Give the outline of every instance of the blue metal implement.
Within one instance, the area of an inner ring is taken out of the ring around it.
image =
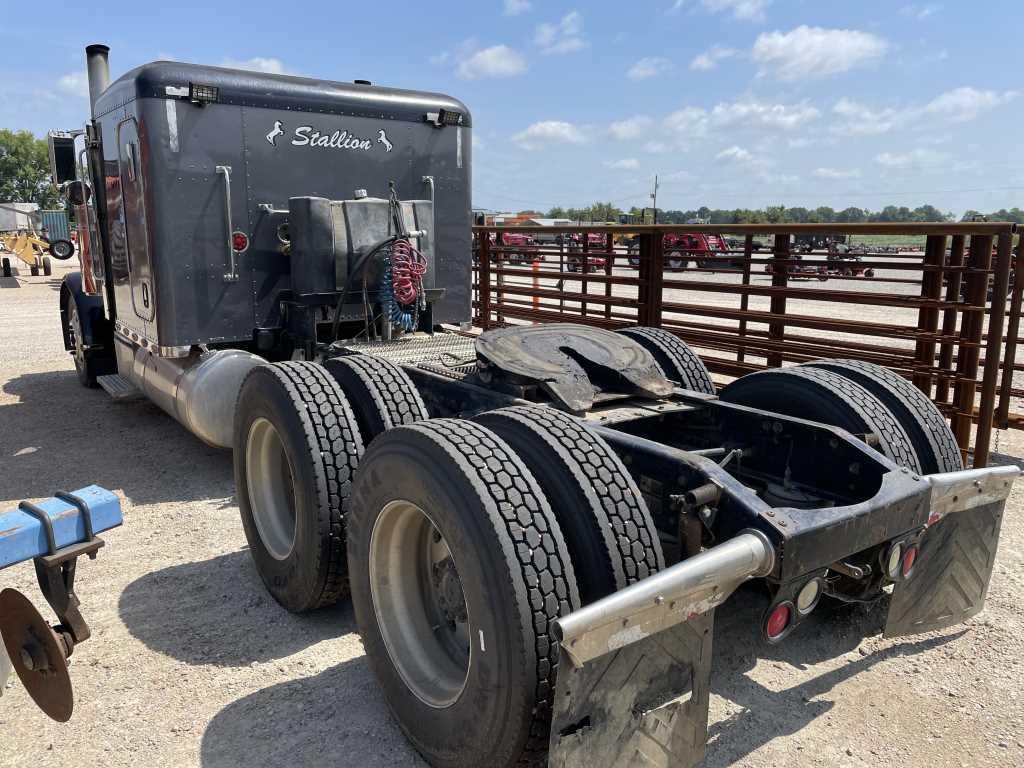
[[[17,508],[6,512],[0,512],[0,569],[27,560],[50,553],[47,531],[38,519],[29,512]],[[74,503],[60,498],[51,498],[39,503],[36,507],[46,513],[51,523],[55,547],[58,549],[85,541],[89,538],[85,518]],[[93,485],[73,492],[69,496],[77,497],[85,503],[90,513],[93,533],[98,533],[121,525],[123,521],[119,499],[116,495],[98,486]]]

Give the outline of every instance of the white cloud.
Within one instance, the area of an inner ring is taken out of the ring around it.
[[[643,150],[648,153],[655,154],[660,154],[668,152],[672,149],[670,145],[662,141],[656,140],[649,140],[643,146]]]
[[[639,166],[639,161],[634,158],[619,159],[621,160],[604,161],[603,164],[607,168],[615,170],[636,170]]]
[[[706,51],[696,56],[691,62],[689,66],[690,70],[695,71],[710,71],[715,69],[721,61],[736,55],[737,50],[719,45],[715,45]]]
[[[645,57],[636,62],[627,72],[627,77],[635,81],[639,81],[653,77],[671,68],[671,61],[662,57]]]
[[[514,16],[524,13],[532,9],[532,3],[528,0],[504,0],[504,11],[505,15]]]
[[[833,113],[843,120],[833,126],[832,131],[837,134],[848,135],[877,135],[919,123],[924,116],[939,117],[954,123],[968,122],[977,118],[984,112],[1015,99],[1019,93],[1014,91],[998,92],[990,90],[981,90],[970,87],[960,87],[941,94],[923,106],[919,104],[874,108],[850,99],[842,98],[833,106]]]
[[[709,110],[700,107],[686,106],[667,115],[663,122],[665,132],[676,139],[676,143],[684,147],[689,143],[708,137],[712,131],[733,128],[743,129],[794,130],[820,117],[820,111],[805,101],[794,104],[770,103],[749,98],[730,102],[721,102]]]
[[[567,14],[557,23],[543,23],[537,26],[534,37],[535,44],[541,48],[541,52],[546,55],[571,53],[585,48],[587,44],[582,35],[582,15],[577,11],[572,11]]]
[[[716,160],[739,164],[751,164],[755,162],[755,159],[751,152],[741,147],[734,145],[718,153],[715,157]]]
[[[620,140],[629,140],[638,138],[645,134],[650,128],[653,122],[652,118],[644,115],[635,115],[635,116],[619,121],[612,122],[609,126],[608,131],[613,138]]]
[[[1018,94],[1012,91],[1000,93],[991,90],[981,91],[971,87],[960,87],[944,93],[934,99],[925,106],[925,112],[943,116],[954,122],[967,122],[976,118],[981,112],[1007,102],[1015,98]]]
[[[911,4],[902,7],[899,12],[905,16],[919,20],[923,20],[933,15],[939,11],[942,6],[937,4],[927,4],[923,5]]]
[[[885,168],[892,169],[920,168],[931,167],[945,163],[949,158],[947,154],[924,148],[918,148],[906,153],[896,154],[887,152],[877,155],[874,161]]]
[[[431,56],[430,55],[429,60],[432,65],[438,66],[442,66],[448,62],[452,55],[447,51],[443,51],[439,53]]]
[[[752,53],[753,58],[760,66],[760,75],[770,75],[785,81],[822,78],[842,73],[871,63],[883,57],[890,46],[885,40],[875,35],[857,30],[831,29],[802,25],[786,33],[776,31],[759,35],[754,45]]]
[[[85,72],[73,72],[64,75],[59,78],[57,84],[58,90],[65,94],[72,96],[87,97],[89,93],[88,84],[88,80]]]
[[[702,0],[702,5],[710,11],[715,12],[730,11],[735,19],[759,22],[764,20],[766,8],[771,4],[771,0]]]
[[[552,120],[536,122],[512,137],[512,141],[524,149],[531,150],[550,144],[579,144],[587,141],[586,134],[577,126],[570,122]]]
[[[861,174],[860,170],[856,169],[845,170],[825,167],[819,167],[814,170],[812,175],[817,178],[831,180],[844,180],[860,178]]]
[[[469,80],[513,77],[524,73],[527,69],[527,64],[525,58],[515,50],[506,45],[497,45],[478,50],[470,54],[460,62],[456,68],[456,74],[459,78]]]
[[[226,58],[222,61],[221,65],[228,68],[254,71],[272,74],[289,74],[280,59],[269,57],[254,57],[244,60],[238,60]]]
[[[682,143],[703,138],[707,136],[709,124],[709,114],[704,108],[688,106],[670,113],[664,120],[664,129]]]
[[[876,109],[850,99],[842,98],[833,106],[833,113],[839,116],[844,121],[833,126],[833,132],[850,135],[876,135],[886,133],[909,122],[914,116],[914,112],[905,108],[887,107]]]
[[[750,126],[791,130],[820,117],[820,111],[805,101],[795,104],[769,103],[761,102],[754,99],[749,99],[741,101],[726,102],[716,105],[711,112],[711,120],[717,126],[750,125]]]

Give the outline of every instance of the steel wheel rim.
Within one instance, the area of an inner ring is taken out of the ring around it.
[[[255,420],[250,427],[246,442],[246,475],[248,496],[254,519],[261,540],[268,553],[276,560],[285,560],[294,549],[296,524],[293,473],[284,445],[277,430],[268,419],[261,417]]]
[[[448,708],[457,701],[465,687],[472,658],[470,622],[461,581],[447,542],[426,512],[408,500],[396,500],[386,504],[377,519],[371,536],[369,558],[369,580],[377,624],[392,663],[409,690],[422,702],[436,709]]]
[[[70,302],[69,333],[73,351],[73,356],[77,367],[84,368],[85,362],[85,352],[83,344],[80,318],[77,310],[77,306],[72,298]]]

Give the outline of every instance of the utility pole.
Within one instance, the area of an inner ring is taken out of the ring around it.
[[[653,191],[650,196],[652,200],[653,212],[653,224],[657,224],[657,193],[659,185],[658,182],[658,176],[656,175],[654,179],[654,186]]]

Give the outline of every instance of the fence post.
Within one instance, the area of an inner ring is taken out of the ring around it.
[[[957,352],[957,379],[954,389],[954,400],[955,410],[953,430],[966,463],[970,440],[976,390],[976,382],[983,329],[984,316],[993,238],[989,235],[971,234],[968,259],[969,271],[967,275],[967,298],[961,325],[960,341]]]
[[[785,289],[788,284],[788,275],[791,237],[789,233],[774,235],[774,245],[772,279],[772,287]],[[770,341],[780,345],[783,340],[785,333],[785,320],[781,319],[769,322],[768,333]],[[786,296],[773,294],[770,300],[770,311],[773,315],[784,316],[786,312]],[[780,367],[782,363],[782,351],[769,351],[766,356],[767,367]]]
[[[945,403],[949,401],[950,389],[950,377],[949,372],[953,370],[954,336],[956,332],[958,313],[955,308],[948,308],[943,312],[942,335],[947,340],[941,341],[938,366],[944,373],[940,373],[936,386],[935,401]],[[963,266],[966,239],[964,235],[953,235],[948,268],[958,268]],[[947,285],[945,299],[947,303],[959,302],[963,273],[958,270],[947,273]]]
[[[639,254],[640,260],[638,273],[640,284],[638,291],[638,324],[644,326],[659,327],[661,323],[661,309],[663,282],[663,236],[659,231],[639,233]]]
[[[743,362],[745,355],[745,343],[747,320],[745,315],[749,305],[749,293],[743,289],[740,296],[740,311],[744,313],[739,322],[739,344],[737,350],[737,362]],[[742,286],[749,286],[752,266],[750,261],[753,253],[753,235],[749,234],[745,236],[744,251],[744,264],[742,276]]]
[[[986,356],[982,381],[978,427],[976,435],[973,466],[977,468],[986,466],[988,462],[995,404],[996,386],[1002,354],[1002,337],[1008,287],[1013,235],[1008,231],[998,235],[997,253],[986,345]],[[979,325],[983,320],[983,314],[979,319]]]
[[[615,257],[613,234],[609,232],[606,236],[606,249],[608,252],[605,265],[605,276],[609,278],[612,277]],[[612,295],[612,284],[610,280],[606,280],[604,293],[605,297],[610,299]],[[606,321],[611,319],[611,303],[605,303],[604,313]]]
[[[490,327],[490,302],[491,296],[490,273],[490,233],[487,229],[478,230],[479,236],[478,263],[478,309],[479,315],[478,324],[484,331]]]
[[[1013,380],[1017,342],[1020,325],[1020,318],[1022,307],[1022,293],[1024,293],[1024,236],[1020,236],[1018,242],[1013,270],[1013,289],[1006,337],[1007,337],[1000,390],[1000,401],[996,418],[1000,428],[1004,429],[1008,427],[1010,396]],[[1020,280],[1016,275],[1021,275]]]
[[[916,344],[915,353],[915,370],[913,374],[913,384],[930,398],[933,377],[931,372],[935,365],[935,356],[936,344],[934,337],[938,328],[938,309],[933,306],[923,306],[919,309],[918,330],[921,335],[930,335],[931,339],[919,339]],[[930,301],[937,301],[941,298],[942,280],[941,268],[944,262],[946,238],[944,235],[928,235],[923,262],[926,268],[922,272],[921,298]],[[937,267],[941,269],[930,270],[926,267]]]
[[[589,269],[590,237],[590,231],[582,233],[582,260],[580,263],[581,286],[580,291],[583,296],[587,295],[588,287],[588,281],[587,276]],[[580,302],[580,312],[581,318],[586,318],[588,307],[585,299]]]

